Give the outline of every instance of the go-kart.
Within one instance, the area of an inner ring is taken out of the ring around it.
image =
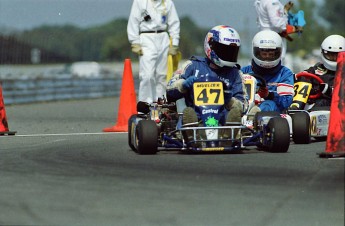
[[[128,143],[131,149],[140,154],[155,154],[160,151],[178,150],[184,152],[200,153],[207,152],[218,152],[237,153],[249,146],[255,146],[265,151],[272,152],[287,152],[290,142],[290,137],[289,126],[286,120],[277,113],[273,112],[260,112],[254,116],[253,125],[249,126],[242,122],[232,123],[228,122],[221,124],[221,113],[224,108],[224,100],[223,83],[217,78],[209,76],[204,76],[197,79],[193,86],[193,90],[194,110],[199,113],[200,117],[199,122],[184,124],[182,122],[183,113],[178,113],[175,102],[169,102],[165,99],[161,99],[151,104],[142,102],[138,102],[137,107],[138,114],[132,115],[128,121]],[[185,135],[187,131],[192,131],[193,139],[187,139]],[[226,131],[227,136],[221,136],[220,130]]]
[[[308,99],[315,99],[319,98],[322,94],[321,89],[314,89],[314,93],[311,95],[312,85],[307,79],[312,79],[318,83],[324,83],[320,77],[308,72],[301,72],[295,75],[297,79],[303,77],[308,81],[299,81],[294,84],[294,88],[295,92],[293,102],[300,106],[301,109],[292,110],[288,110],[288,114],[292,117],[292,138],[295,144],[306,144],[310,143],[312,137],[317,140],[322,141],[327,139],[328,130],[330,114],[330,107],[314,107],[314,104],[307,104]]]

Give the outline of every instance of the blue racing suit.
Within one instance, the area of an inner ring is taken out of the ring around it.
[[[194,76],[197,78],[204,76],[214,76],[223,82],[224,96],[224,101],[225,105],[230,102],[231,98],[235,98],[240,101],[243,105],[244,100],[243,91],[243,83],[241,75],[241,72],[238,67],[224,67],[216,69],[211,68],[210,65],[212,63],[209,59],[204,57],[192,56],[182,67],[176,71],[171,79],[168,83],[167,88],[167,96],[169,101],[175,101],[182,98],[185,98],[185,102],[187,107],[194,107],[194,104],[192,90],[183,90],[181,87],[182,82],[188,79],[189,77]],[[225,116],[229,110],[225,107],[225,111],[221,113]],[[197,116],[200,118],[200,115]]]
[[[259,67],[252,59],[252,64],[241,68],[242,72],[245,74],[256,74],[261,76],[265,79],[269,91],[269,95],[264,99],[264,101],[259,104],[259,108],[263,111],[273,111],[282,112],[288,108],[292,103],[294,91],[293,87],[294,85],[294,75],[290,69],[284,66],[282,66],[280,62],[276,67],[272,68],[265,68]]]

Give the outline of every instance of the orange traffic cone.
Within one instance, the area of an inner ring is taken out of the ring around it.
[[[9,131],[7,119],[6,114],[4,102],[3,100],[2,89],[1,84],[0,86],[0,132],[5,132]]]
[[[4,104],[2,92],[2,87],[0,83],[0,135],[6,135],[6,134],[10,135],[14,135],[16,132],[13,131],[9,131],[9,129],[7,119],[5,108],[5,104]]]
[[[319,157],[324,158],[341,157],[345,157],[345,116],[344,112],[345,108],[345,93],[344,89],[345,85],[345,52],[338,53],[337,64],[337,69],[334,82],[334,87],[331,106],[329,127],[328,128],[328,134],[327,139],[326,148],[325,152],[319,154]]]
[[[119,106],[117,122],[115,126],[105,128],[104,127],[103,132],[128,132],[128,120],[132,114],[137,114],[136,105],[136,96],[134,83],[131,64],[131,60],[129,59],[125,59],[123,75],[122,86],[121,90]]]

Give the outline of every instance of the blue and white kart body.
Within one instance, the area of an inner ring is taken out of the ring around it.
[[[285,152],[289,149],[290,137],[288,122],[278,114],[269,112],[261,112],[255,115],[251,128],[245,124],[245,119],[237,123],[225,123],[225,118],[223,85],[221,81],[215,78],[201,77],[193,85],[193,93],[194,107],[195,111],[199,117],[199,122],[186,124],[182,125],[182,119],[183,113],[177,110],[175,102],[169,103],[163,100],[150,104],[139,102],[137,106],[139,114],[132,115],[128,122],[128,143],[132,150],[140,154],[155,154],[159,151],[180,150],[178,151],[199,153],[208,152],[218,152],[237,153],[246,147],[255,146],[270,152]],[[188,130],[193,132],[193,139],[187,141],[182,134]],[[220,130],[226,130],[227,135],[226,138],[220,136]]]
[[[295,144],[307,144],[311,142],[311,138],[322,141],[326,140],[328,132],[330,113],[329,107],[314,107],[314,104],[310,104],[306,103],[308,98],[311,87],[311,83],[305,82],[297,82],[294,86],[295,93],[294,96],[294,100],[305,103],[304,110],[289,110],[284,114],[280,114],[281,117],[286,119],[289,125],[290,135]],[[260,102],[260,97],[256,93],[257,81],[257,77],[248,74],[244,74],[243,77],[246,88],[248,95],[249,103],[248,112],[255,104],[255,102]],[[243,116],[242,120],[242,124],[252,128],[253,125],[253,120],[248,120],[248,114]],[[304,72],[296,75],[299,76],[305,76],[315,78],[312,74]],[[321,94],[316,94],[313,96],[312,94],[311,98],[316,98]]]
[[[326,108],[311,108],[313,107],[302,110],[289,110],[288,113],[292,119],[292,125],[291,123],[292,131],[292,135],[293,141],[297,144],[307,144],[311,142],[311,138],[320,141],[325,141],[327,138],[329,124],[330,116],[330,111]]]
[[[245,86],[248,102],[248,106],[246,112],[249,112],[256,105],[262,102],[264,100],[256,93],[258,85],[258,80],[260,80],[264,87],[266,83],[262,77],[257,75],[243,74],[243,79]],[[242,124],[248,126],[246,127],[252,128],[253,126],[253,120],[248,119],[254,117],[254,115],[250,115],[247,113],[242,118]],[[292,133],[292,121],[291,117],[287,114],[279,114],[280,116],[281,117],[286,119],[289,125],[289,129],[291,135]]]
[[[294,103],[302,104],[300,106],[304,106],[303,110],[289,110],[288,113],[292,118],[291,125],[290,124],[293,141],[298,144],[307,144],[311,142],[311,138],[322,141],[326,140],[328,132],[330,116],[330,107],[315,107],[314,104],[307,104],[308,97],[310,99],[316,99],[322,95],[320,90],[315,94],[311,95],[310,92],[312,88],[312,84],[307,81],[299,81],[294,84],[295,95],[294,93]],[[320,83],[324,83],[321,78],[313,74],[306,72],[303,72],[296,74],[296,78],[303,77],[310,78],[315,80]]]

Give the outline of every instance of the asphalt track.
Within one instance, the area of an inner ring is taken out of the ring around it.
[[[118,98],[101,99],[6,106],[10,130],[17,130],[17,136],[0,136],[0,225],[174,225],[201,226],[205,225],[268,226],[344,226],[344,159],[322,159],[316,154],[325,150],[326,142],[313,142],[307,145],[291,145],[288,153],[278,154],[261,152],[253,148],[246,150],[244,154],[213,154],[191,155],[174,152],[161,152],[153,156],[140,156],[129,150],[126,133],[101,133],[102,129],[115,123],[117,115]]]

